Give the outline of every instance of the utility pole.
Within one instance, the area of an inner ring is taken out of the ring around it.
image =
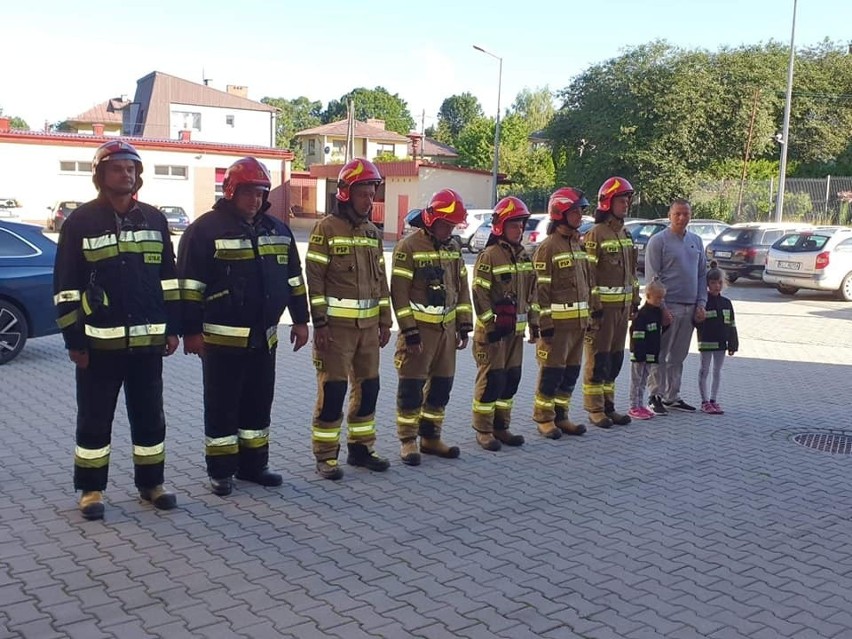
[[[786,170],[789,141],[789,130],[795,55],[795,50],[794,46],[795,38],[795,30],[797,6],[797,0],[793,1],[793,13],[790,48],[788,67],[786,95],[781,146],[781,152],[778,195],[776,201],[775,218],[774,222],[780,222],[782,217],[786,175]]]

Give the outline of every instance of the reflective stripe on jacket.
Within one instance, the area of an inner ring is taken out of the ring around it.
[[[542,331],[548,331],[557,327],[584,329],[588,324],[590,312],[591,270],[587,253],[583,250],[577,231],[571,231],[568,235],[564,235],[558,230],[554,230],[537,248],[533,256],[533,264],[536,276],[535,298],[540,312],[539,323]]]

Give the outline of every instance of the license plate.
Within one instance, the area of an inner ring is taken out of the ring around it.
[[[726,258],[730,258],[733,254],[729,251],[715,251],[714,255],[715,257]]]
[[[778,267],[782,269],[793,270],[798,270],[801,268],[801,264],[797,262],[783,261],[778,261]]]
[[[635,245],[639,251],[645,248],[645,244],[637,243]]]

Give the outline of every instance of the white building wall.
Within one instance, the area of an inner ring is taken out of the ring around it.
[[[0,197],[16,199],[23,207],[22,215],[25,221],[42,224],[47,220],[49,207],[61,200],[88,201],[95,198],[97,193],[92,182],[90,169],[95,147],[0,142],[0,175],[15,177],[0,183]],[[182,206],[192,218],[208,210],[210,202],[215,201],[215,169],[228,167],[243,155],[226,155],[189,150],[180,151],[147,150],[139,149],[143,162],[143,186],[139,193],[139,200],[157,206]],[[279,159],[262,160],[271,172],[273,189],[281,184],[282,163]],[[61,171],[60,162],[85,163],[82,171]],[[185,168],[184,175],[157,175],[156,166],[165,167],[178,167],[177,172],[172,169],[168,173],[181,173],[180,167]]]
[[[170,139],[178,139],[180,130],[190,130],[192,139],[209,142],[264,146],[269,147],[274,146],[274,137],[273,114],[269,112],[171,103],[170,108]],[[233,125],[227,123],[233,118]]]
[[[482,174],[465,171],[443,170],[439,168],[420,166],[419,171],[418,192],[416,201],[412,202],[412,207],[425,207],[433,194],[441,189],[448,188],[456,190],[464,199],[466,208],[471,209],[486,209],[490,207],[493,180],[490,174]]]
[[[371,160],[379,155],[379,150],[389,146],[392,147],[394,156],[400,159],[405,159],[408,154],[408,143],[394,143],[384,142],[368,139],[366,146],[366,152],[365,157]]]

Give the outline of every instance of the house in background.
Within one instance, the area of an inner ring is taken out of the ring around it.
[[[119,98],[113,98],[94,106],[90,109],[76,116],[69,118],[63,123],[68,132],[81,134],[104,135],[121,135],[123,122],[123,109],[131,102],[123,96]]]
[[[297,132],[294,136],[302,146],[306,165],[319,164],[342,164],[346,155],[348,120],[342,120]],[[354,128],[354,157],[362,157],[372,160],[382,155],[400,159],[408,158],[409,138],[393,131],[385,130],[385,121],[377,119],[369,119],[365,122],[356,120]]]
[[[408,136],[410,140],[408,151],[408,156],[423,161],[429,162],[455,165],[458,163],[459,155],[457,151],[452,147],[429,137],[424,137],[417,133],[413,133]]]
[[[247,86],[228,85],[224,91],[155,71],[138,80],[134,99],[122,108],[122,135],[158,139],[185,140],[191,139],[214,143],[269,147],[275,147],[277,108],[247,98]]]

